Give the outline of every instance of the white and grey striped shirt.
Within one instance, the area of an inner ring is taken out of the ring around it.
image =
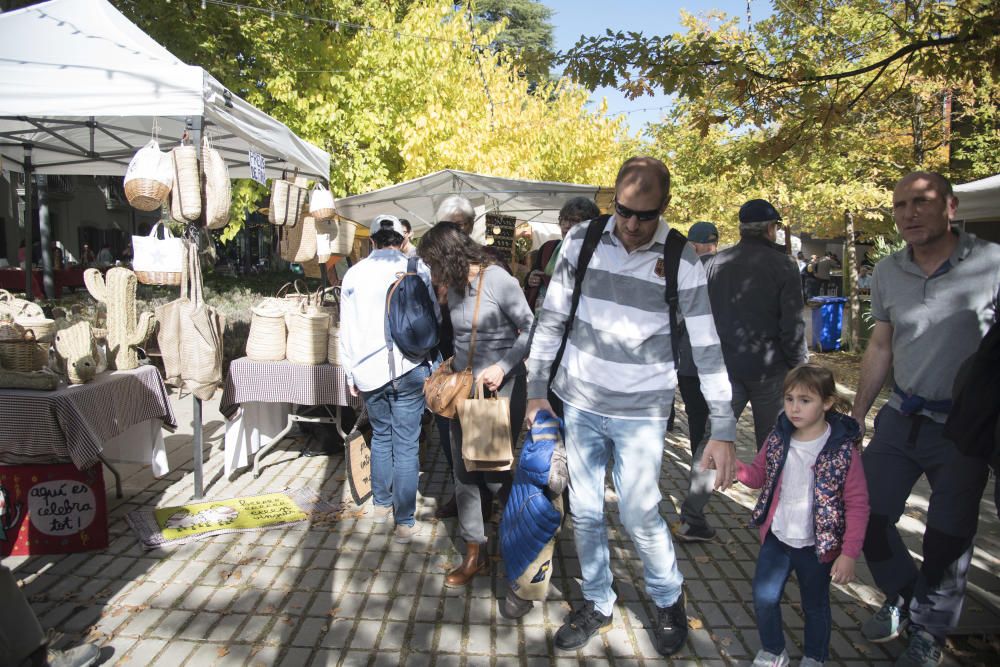
[[[663,253],[669,228],[661,218],[652,241],[629,254],[614,233],[614,215],[609,220],[585,273],[579,305],[562,361],[553,379],[553,391],[565,402],[577,408],[605,416],[635,419],[668,419],[673,395],[677,384],[665,288]],[[736,423],[731,408],[731,389],[711,311],[705,271],[691,245],[685,246],[678,271],[678,317],[685,319],[703,392],[710,409],[713,439],[734,440]],[[577,264],[588,225],[582,223],[571,230],[564,242],[538,318],[528,361],[528,398],[545,398],[550,368],[560,345],[569,314]]]

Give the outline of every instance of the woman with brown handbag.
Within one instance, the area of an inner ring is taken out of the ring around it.
[[[496,265],[479,245],[452,223],[439,223],[423,236],[418,248],[419,255],[430,268],[434,283],[447,291],[449,313],[454,332],[454,356],[451,367],[459,370],[471,364],[474,379],[509,401],[512,439],[516,438],[524,417],[526,402],[526,374],[524,362],[528,352],[533,316],[517,280]],[[461,536],[466,541],[466,554],[461,564],[447,574],[445,584],[451,587],[465,586],[477,573],[489,567],[489,556],[486,549],[487,536],[481,503],[482,493],[487,490],[495,495],[510,477],[509,472],[469,472],[462,456],[462,430],[459,420],[454,419],[451,430],[454,479]]]

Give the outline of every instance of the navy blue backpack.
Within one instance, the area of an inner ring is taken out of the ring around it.
[[[386,344],[389,351],[391,364],[393,344],[399,348],[404,357],[415,362],[427,360],[439,342],[438,319],[438,310],[426,284],[417,272],[417,258],[413,257],[408,260],[406,273],[398,275],[398,279],[388,288],[386,300]]]

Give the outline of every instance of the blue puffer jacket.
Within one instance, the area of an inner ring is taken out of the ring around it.
[[[557,439],[561,438],[560,421],[545,412],[540,412],[525,439],[515,475],[512,489],[504,510],[500,527],[500,544],[508,582],[512,582],[520,576],[558,530],[562,516],[546,495],[553,453]]]

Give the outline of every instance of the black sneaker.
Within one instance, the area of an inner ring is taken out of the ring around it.
[[[657,615],[654,627],[654,634],[657,651],[663,656],[668,657],[678,652],[686,640],[688,632],[688,627],[685,604],[685,596],[683,591],[677,601],[672,605],[663,608],[657,607]]]
[[[611,629],[612,615],[604,615],[597,611],[592,601],[586,601],[583,605],[572,611],[555,635],[555,647],[561,650],[575,650],[585,645],[589,639],[599,632],[606,632]]]
[[[521,598],[508,588],[505,598],[499,605],[499,611],[502,616],[507,619],[517,619],[522,617],[532,610],[534,603],[530,600],[526,600]]]

